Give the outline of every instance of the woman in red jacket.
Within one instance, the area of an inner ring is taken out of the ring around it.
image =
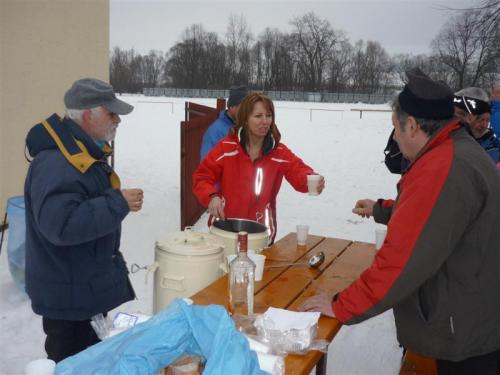
[[[275,123],[275,112],[272,100],[266,96],[258,93],[251,93],[240,104],[235,125],[230,131],[228,136],[224,138],[210,151],[193,174],[193,192],[203,206],[207,207],[210,214],[209,226],[215,218],[241,218],[261,222],[269,228],[270,244],[274,241],[276,233],[276,198],[284,176],[296,191],[307,192],[307,175],[316,173],[280,141],[280,134]],[[321,176],[317,192],[321,193],[324,187],[324,180]]]

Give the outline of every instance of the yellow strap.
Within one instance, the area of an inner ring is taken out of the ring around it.
[[[73,155],[69,153],[61,140],[50,124],[45,120],[41,123],[55,142],[61,152],[71,165],[72,165],[83,174],[96,162],[103,162],[92,157],[89,153],[87,149],[81,141],[75,139],[76,143],[82,152]],[[113,189],[120,189],[120,180],[117,174],[112,170],[109,177],[111,185]],[[108,149],[104,151],[112,150],[106,145],[105,145]]]

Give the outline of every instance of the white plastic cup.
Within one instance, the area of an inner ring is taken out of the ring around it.
[[[56,365],[54,361],[49,359],[38,359],[28,363],[25,367],[24,371],[26,375],[54,375],[55,371],[55,367]]]
[[[385,229],[376,229],[375,232],[375,248],[378,250],[382,247],[387,233],[387,230]]]
[[[309,226],[307,225],[297,225],[296,228],[297,244],[303,246],[301,245],[306,245],[309,228]]]
[[[261,254],[252,253],[248,253],[249,258],[254,262],[256,266],[255,273],[255,281],[261,281],[263,277],[264,267],[266,256],[265,256]]]
[[[318,189],[318,185],[321,177],[320,175],[307,175],[308,194],[312,196],[319,195]]]

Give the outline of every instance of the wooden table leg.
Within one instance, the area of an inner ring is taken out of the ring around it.
[[[326,375],[327,367],[327,362],[328,350],[327,352],[323,354],[321,358],[316,365],[316,375]]]

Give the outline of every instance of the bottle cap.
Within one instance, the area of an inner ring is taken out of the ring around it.
[[[248,233],[245,231],[241,231],[239,232],[238,233],[238,237],[239,251],[242,252],[247,252],[248,246]]]

